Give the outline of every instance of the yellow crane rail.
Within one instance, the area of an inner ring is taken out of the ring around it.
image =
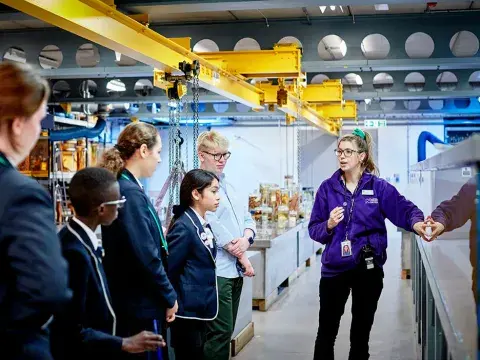
[[[312,105],[316,110],[318,114],[324,117],[332,119],[357,119],[357,105],[355,101],[348,100],[350,101],[345,101],[339,104],[338,103],[322,104],[321,105],[317,104]]]
[[[191,65],[195,60],[200,64],[199,82],[201,87],[232,100],[246,105],[254,109],[259,109],[270,102],[265,100],[268,95],[263,89],[246,82],[247,77],[295,78],[299,81],[305,81],[305,75],[301,73],[301,51],[294,46],[277,46],[272,50],[253,52],[224,52],[212,54],[196,54],[191,51],[189,41],[184,38],[169,39],[150,29],[149,27],[116,10],[113,0],[104,1],[98,0],[0,0],[0,2],[36,18],[132,58],[155,68],[154,75],[155,85],[164,88],[171,86],[165,74],[181,75],[180,64],[185,62]],[[326,118],[306,101],[296,92],[288,91],[287,101],[277,108],[291,116],[298,117],[337,136],[338,129],[337,122]],[[329,99],[338,100],[338,88]],[[312,95],[321,103],[320,92]]]
[[[241,75],[246,78],[300,78],[305,76],[301,71],[301,50],[295,45],[286,45],[276,44],[272,50],[240,51],[226,51],[202,53],[197,53],[202,58],[218,66],[231,73]]]
[[[303,90],[302,95],[302,99],[310,103],[342,102],[343,96],[343,88],[342,84],[340,80],[326,80],[321,84],[310,84],[305,88]]]
[[[99,0],[64,0],[60,1],[44,0],[1,0],[0,2],[27,14],[101,45],[121,53],[166,73],[178,73],[180,63],[184,62],[191,63],[195,60],[199,61],[201,68],[199,79],[201,87],[253,108],[259,108],[263,96],[262,91],[235,75],[231,74],[190,51],[183,46],[163,36]]]

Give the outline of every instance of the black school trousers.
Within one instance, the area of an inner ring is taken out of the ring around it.
[[[369,360],[369,338],[377,306],[383,287],[383,270],[376,266],[368,271],[363,264],[356,268],[339,274],[333,277],[321,277],[319,291],[320,300],[319,325],[315,345],[314,360],[334,360],[334,347],[339,328],[341,318],[344,312],[344,308],[351,291],[352,295],[352,321],[350,331],[350,347],[349,360]]]
[[[200,320],[179,318],[177,317],[171,326],[171,336],[172,346],[175,352],[175,360],[202,360],[204,357],[204,347],[206,339],[207,327],[207,321]]]

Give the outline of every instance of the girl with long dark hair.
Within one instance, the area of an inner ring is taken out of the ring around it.
[[[201,169],[196,169],[187,173],[180,186],[180,205],[174,206],[174,217],[170,226],[167,238],[169,248],[168,275],[173,286],[178,295],[178,303],[179,307],[176,319],[172,326],[172,346],[174,347],[176,360],[202,359],[206,333],[206,326],[207,322],[215,319],[218,312],[218,295],[216,281],[216,260],[217,247],[215,239],[210,227],[206,220],[206,211],[215,212],[219,204],[219,180],[215,174]]]

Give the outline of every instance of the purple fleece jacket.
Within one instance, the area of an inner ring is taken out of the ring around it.
[[[361,248],[368,243],[372,246],[375,252],[375,261],[377,265],[383,266],[387,258],[387,232],[384,219],[388,218],[393,224],[411,232],[415,223],[424,221],[424,216],[421,210],[399,193],[396,188],[386,181],[366,172],[361,177],[357,189],[353,195],[348,191],[342,181],[342,173],[339,169],[333,176],[322,183],[317,193],[308,229],[310,237],[315,241],[326,245],[322,257],[322,276],[330,277],[354,268],[360,262]],[[345,218],[332,230],[328,232],[327,225],[330,213],[337,205],[345,208]],[[351,242],[352,256],[342,258],[341,244],[346,238],[347,224],[353,201],[354,207],[351,220],[348,229],[348,237]]]

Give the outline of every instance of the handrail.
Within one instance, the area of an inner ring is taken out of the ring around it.
[[[449,351],[448,359],[458,360],[471,359],[468,352],[461,346],[461,342],[457,336],[454,326],[449,316],[444,300],[440,291],[429,260],[424,248],[424,243],[423,239],[416,235],[412,234],[415,240],[421,258],[421,262],[423,266],[434,301],[435,307],[442,326],[442,328],[448,347],[448,353]]]

